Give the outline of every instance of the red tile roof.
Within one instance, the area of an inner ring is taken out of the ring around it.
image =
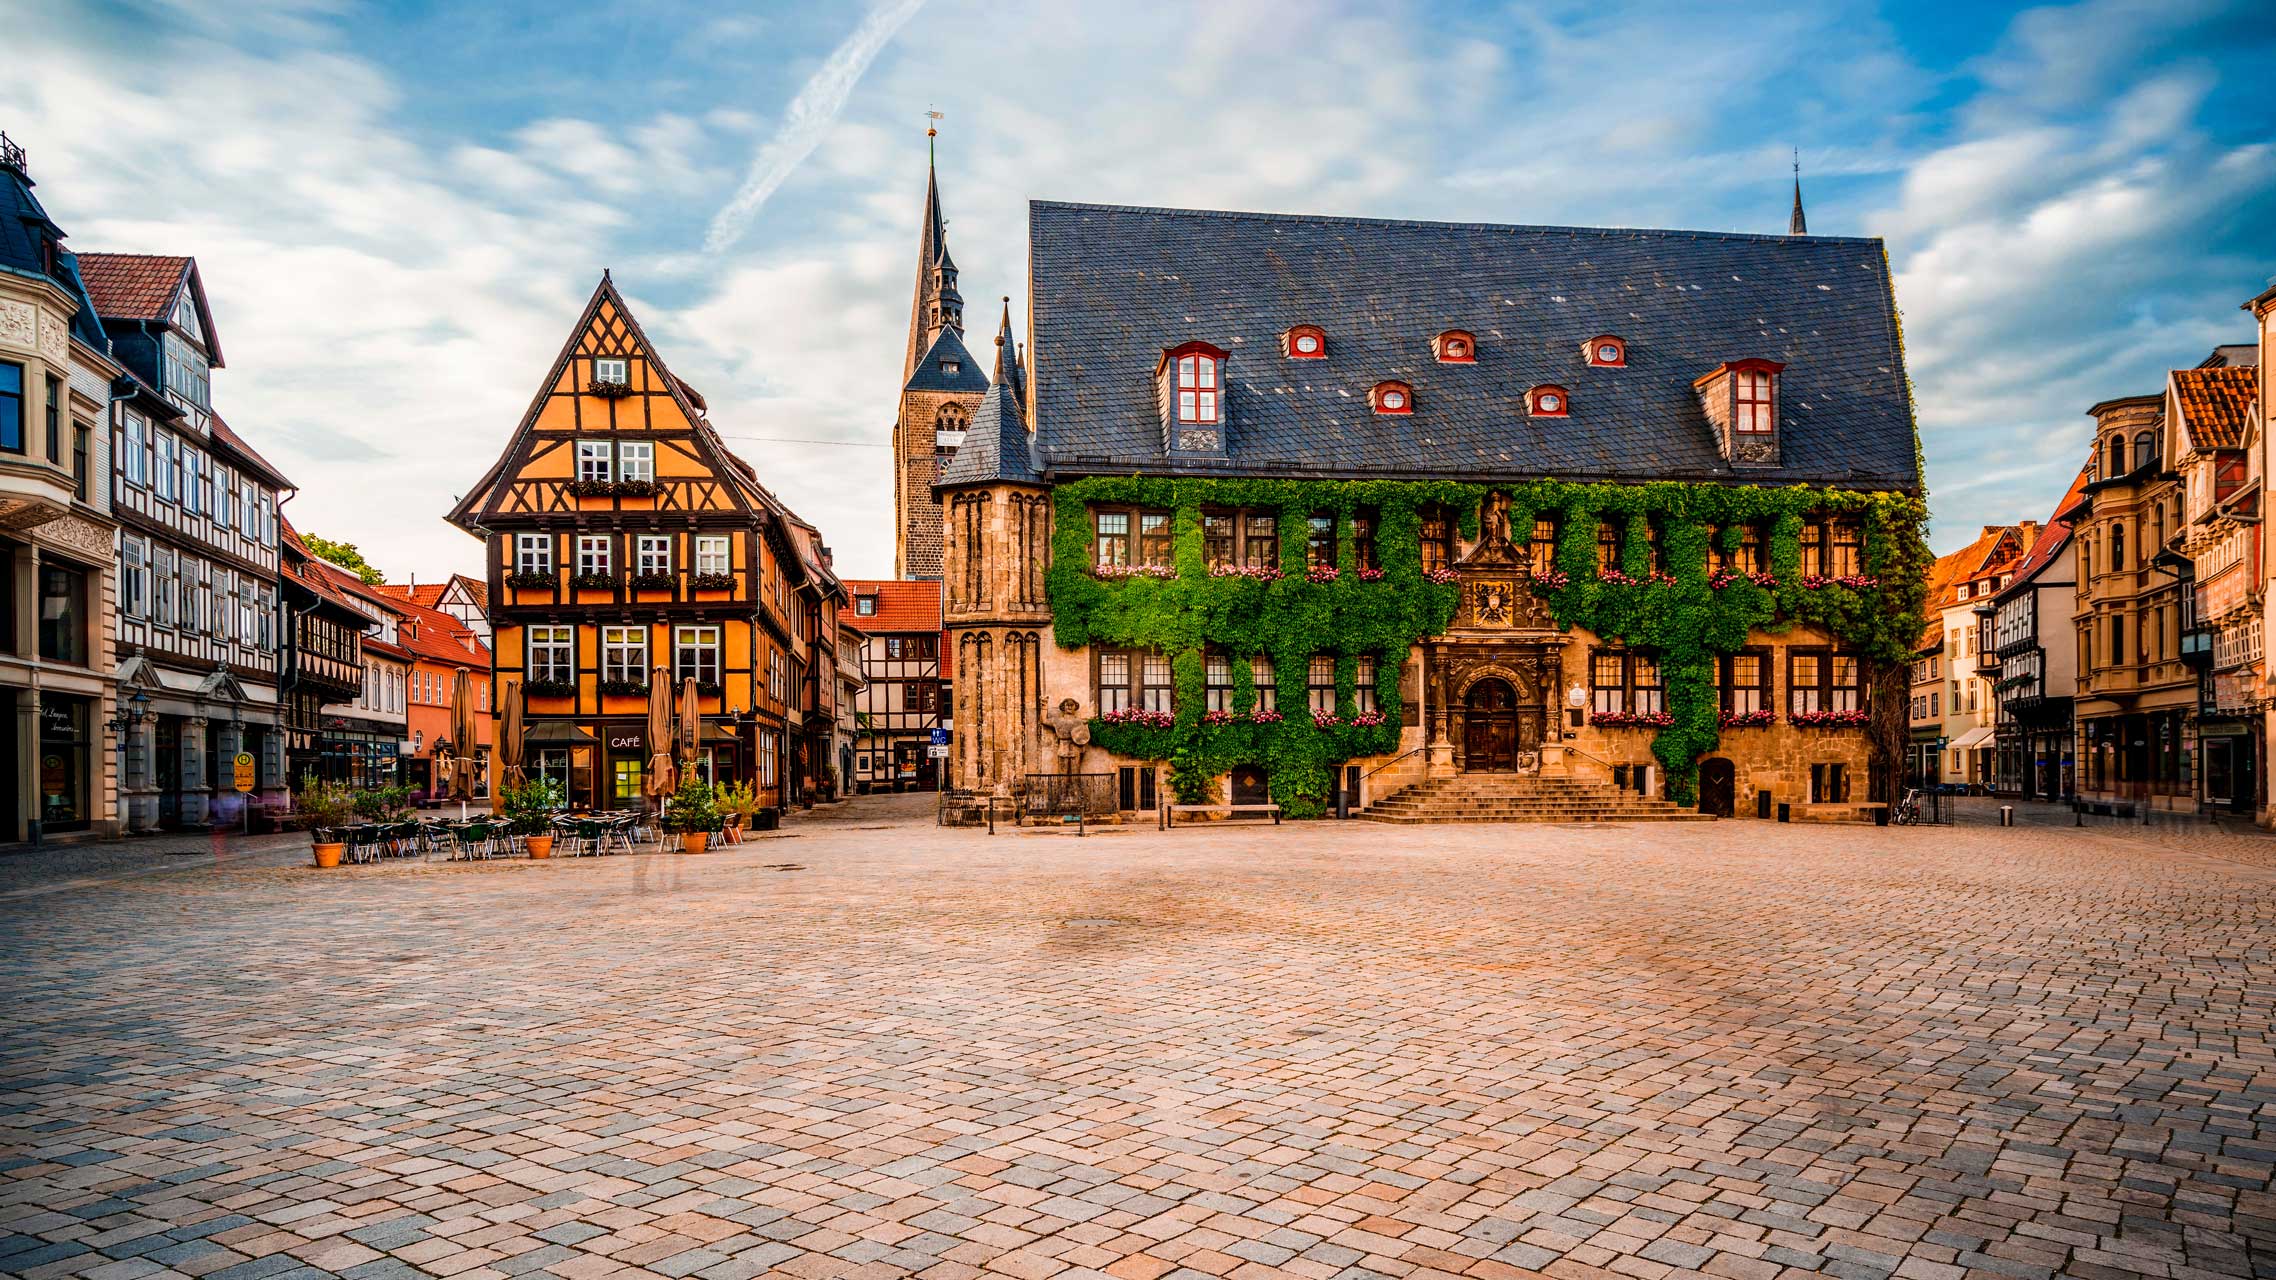
[[[932,581],[867,580],[846,580],[845,585],[850,597],[857,602],[865,596],[875,596],[878,601],[875,614],[863,615],[855,603],[846,610],[853,622],[866,634],[939,632],[941,628],[942,602],[942,583]]]
[[[240,462],[264,473],[269,481],[279,488],[295,488],[294,484],[248,444],[217,413],[208,416],[211,433],[215,440],[238,455]]]
[[[190,260],[187,256],[102,253],[87,252],[76,255],[80,274],[100,316],[139,320],[166,319]]]
[[[382,584],[379,588],[382,592],[414,604],[431,609],[436,606],[448,583],[427,583],[423,584]]]
[[[2072,525],[2069,517],[2076,508],[2085,486],[2092,479],[2093,469],[2091,464],[2080,472],[2056,506],[2054,513],[2040,531],[2036,540],[2015,568],[2014,583],[2019,587],[2058,556],[2071,537]]]
[[[2171,375],[2173,388],[2192,446],[2198,449],[2237,449],[2245,447],[2245,431],[2258,390],[2258,368],[2251,366],[2174,370]]]

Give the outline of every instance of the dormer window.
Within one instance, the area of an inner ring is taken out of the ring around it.
[[[1569,396],[1565,388],[1551,383],[1531,388],[1527,395],[1528,413],[1530,417],[1569,417]]]
[[[1290,359],[1323,359],[1326,353],[1326,339],[1324,329],[1310,325],[1298,325],[1290,328],[1283,335],[1284,354]]]
[[[1599,367],[1625,367],[1625,341],[1614,335],[1601,335],[1584,343],[1584,357],[1589,365]]]
[[[1773,374],[1763,369],[1742,369],[1734,372],[1735,410],[1734,428],[1737,433],[1759,435],[1772,433],[1776,428],[1773,413]]]
[[[1721,364],[1693,381],[1702,408],[1722,458],[1735,466],[1777,466],[1780,457],[1777,396],[1779,378],[1785,366],[1775,361],[1751,358]]]
[[[1222,425],[1226,418],[1226,363],[1229,352],[1205,342],[1191,341],[1164,351],[1156,370],[1157,394],[1165,431],[1165,447],[1174,452],[1202,452],[1222,455],[1225,446]]]
[[[961,360],[944,356],[939,362],[940,370],[944,375],[953,376],[960,374],[961,370]]]
[[[622,385],[629,381],[628,360],[620,357],[598,357],[593,360],[592,380],[597,383]]]
[[[1411,414],[1413,410],[1413,390],[1409,384],[1399,381],[1385,381],[1377,384],[1371,389],[1370,398],[1374,411],[1379,414]]]
[[[1204,352],[1180,356],[1175,364],[1176,420],[1182,425],[1210,425],[1220,421],[1220,360]]]
[[[1477,346],[1474,335],[1467,331],[1457,330],[1447,330],[1435,336],[1432,341],[1434,353],[1440,363],[1475,363]]]

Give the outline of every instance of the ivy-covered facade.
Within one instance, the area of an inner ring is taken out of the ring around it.
[[[1015,794],[1068,774],[1090,775],[1126,809],[1158,801],[1270,801],[1299,816],[1370,803],[1428,779],[1467,772],[1575,774],[1731,814],[1771,803],[1858,811],[1895,770],[1905,734],[1905,663],[1922,627],[1925,511],[1893,302],[1877,242],[1803,237],[1701,237],[1037,205],[1031,216],[1035,278],[1029,360],[1003,360],[958,455],[942,470],[945,618],[955,659],[953,786]],[[1255,284],[1243,264],[1277,261],[1291,282]],[[1329,265],[1374,287],[1323,282]]]

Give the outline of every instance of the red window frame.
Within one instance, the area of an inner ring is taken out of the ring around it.
[[[1448,330],[1440,333],[1433,341],[1434,353],[1440,363],[1476,363],[1477,342],[1473,334],[1462,330]]]
[[[1177,422],[1183,425],[1214,425],[1222,420],[1222,357],[1205,350],[1189,350],[1173,355],[1173,409]]]
[[[1289,359],[1325,359],[1327,352],[1325,329],[1311,325],[1296,325],[1288,329],[1284,336],[1284,352]],[[1299,349],[1298,340],[1305,337],[1316,339],[1316,350],[1306,352]]]
[[[1734,372],[1734,430],[1739,434],[1770,434],[1774,432],[1773,405],[1774,386],[1773,375],[1762,369],[1739,369]]]
[[[1414,394],[1411,385],[1400,381],[1388,380],[1377,384],[1371,389],[1370,400],[1376,413],[1387,415],[1407,415],[1413,412]],[[1387,397],[1396,393],[1400,398],[1400,404],[1394,407],[1386,403]]]
[[[1584,360],[1590,365],[1600,367],[1625,367],[1625,341],[1616,335],[1604,334],[1588,340],[1584,345]],[[1599,349],[1606,345],[1613,346],[1615,354],[1611,359],[1601,358]]]
[[[1528,416],[1541,417],[1565,417],[1569,415],[1571,397],[1569,391],[1560,385],[1546,384],[1531,389],[1527,394]],[[1555,408],[1544,407],[1543,400],[1552,394],[1558,398]]]

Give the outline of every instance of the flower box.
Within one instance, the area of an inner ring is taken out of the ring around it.
[[[1372,710],[1355,714],[1349,723],[1356,727],[1377,727],[1387,723],[1386,714],[1379,710]]]
[[[1766,572],[1742,573],[1725,570],[1718,570],[1709,577],[1709,587],[1714,590],[1722,590],[1741,581],[1748,581],[1761,588],[1772,589],[1777,586],[1777,580],[1774,574]]]
[[[1281,723],[1285,718],[1282,714],[1275,710],[1264,708],[1257,708],[1252,710],[1249,718],[1253,723],[1262,724],[1274,724]]]
[[[1340,570],[1334,566],[1321,565],[1312,567],[1307,570],[1306,579],[1311,582],[1321,584],[1336,582],[1340,576]]]
[[[1830,576],[1813,574],[1804,576],[1801,580],[1801,587],[1806,590],[1819,590],[1829,586],[1839,586],[1855,589],[1867,589],[1878,585],[1878,578],[1868,575],[1850,575]]]
[[[527,697],[537,698],[573,697],[576,692],[576,683],[572,680],[530,679],[522,686]]]
[[[1593,726],[1604,728],[1665,728],[1673,726],[1675,720],[1671,712],[1642,713],[1608,712],[1591,714],[1590,721]]]
[[[710,697],[722,695],[724,688],[719,681],[698,680],[694,682],[696,692],[700,696]]]
[[[1206,726],[1215,726],[1231,724],[1236,722],[1237,718],[1233,712],[1225,710],[1212,710],[1204,713],[1201,723]]]
[[[1530,579],[1530,587],[1537,594],[1544,594],[1565,588],[1570,584],[1569,574],[1555,570],[1550,570],[1545,572],[1532,575]]]
[[[599,693],[608,696],[627,696],[646,697],[651,690],[647,682],[621,679],[610,679],[599,682]]]
[[[618,581],[612,575],[597,573],[580,573],[572,576],[571,581],[572,588],[595,590],[612,590]]]
[[[1789,714],[1789,722],[1800,727],[1837,728],[1862,728],[1870,724],[1870,712],[1862,709],[1850,710],[1798,711]]]
[[[643,573],[634,575],[628,581],[633,590],[671,590],[676,582],[675,574],[667,573]]]
[[[1617,568],[1599,570],[1598,575],[1600,582],[1612,585],[1640,585],[1639,580],[1632,577]]]
[[[1719,712],[1719,726],[1725,728],[1764,727],[1774,724],[1776,720],[1775,713],[1769,710],[1759,710],[1750,712]]]
[[[1160,728],[1170,728],[1176,719],[1171,712],[1153,711],[1137,708],[1126,708],[1107,712],[1098,717],[1101,722],[1107,724],[1126,724]]]
[[[1453,570],[1449,568],[1425,570],[1422,575],[1426,581],[1438,585],[1452,585],[1458,581],[1459,575]]]
[[[696,590],[732,590],[736,585],[736,576],[731,573],[698,573],[691,577],[691,587]]]
[[[1090,572],[1092,576],[1102,581],[1120,581],[1135,578],[1170,579],[1177,577],[1174,567],[1157,565],[1093,565]]]
[[[1386,575],[1382,569],[1373,567],[1363,567],[1357,570],[1357,576],[1360,581],[1370,583],[1383,581]]]
[[[1277,581],[1284,576],[1282,570],[1273,566],[1252,566],[1227,564],[1217,566],[1211,569],[1210,576],[1214,578],[1246,578],[1264,582]]]
[[[1315,727],[1323,729],[1337,726],[1344,722],[1335,713],[1315,710],[1311,714]]]
[[[506,574],[505,579],[506,586],[521,590],[553,589],[557,584],[556,575],[550,571],[517,571]]]
[[[587,392],[598,397],[609,399],[616,399],[628,397],[634,393],[629,382],[593,380],[588,383]]]

